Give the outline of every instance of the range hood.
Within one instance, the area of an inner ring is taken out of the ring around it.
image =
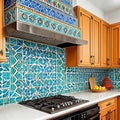
[[[55,32],[50,31],[40,28],[30,25],[25,24],[18,21],[16,22],[15,22],[11,24],[6,26],[6,35],[14,37],[18,37],[18,38],[30,40],[39,42],[51,45],[57,46],[63,48],[73,46],[80,45],[84,45],[88,43],[84,40],[78,39],[65,35],[60,34]]]
[[[43,43],[50,45],[52,45],[63,48],[72,46],[83,45],[87,44],[87,41],[81,39],[81,32],[76,23],[77,19],[73,16],[63,12],[56,10],[52,9],[54,8],[48,9],[47,7],[49,7],[50,8],[50,5],[43,4],[45,3],[38,0],[30,0],[32,1],[26,0],[17,0],[13,5],[13,3],[9,3],[9,0],[8,0],[5,9],[5,21],[6,27],[5,25],[6,35],[8,36],[20,38],[22,39],[35,41]],[[37,2],[37,5],[41,5],[38,7],[41,9],[36,9],[36,7],[31,9],[28,5],[31,4],[35,7]],[[68,2],[65,3],[60,2],[62,3],[61,4],[66,6],[72,10],[71,5],[69,6]],[[51,15],[50,13],[48,17],[46,10],[51,10],[51,9],[53,13]],[[58,13],[60,17],[61,18],[57,17],[58,20],[55,19],[55,15],[52,15],[56,13],[56,11],[57,11],[57,15]],[[25,4],[26,1],[31,3],[28,4]],[[44,8],[43,10],[43,7],[46,7],[46,8]],[[42,13],[39,12],[42,11]]]

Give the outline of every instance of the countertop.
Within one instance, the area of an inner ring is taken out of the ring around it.
[[[54,114],[50,114],[43,112],[27,107],[24,106],[19,104],[11,104],[0,106],[0,120],[45,120],[55,117],[66,114],[66,113],[71,112],[78,109],[82,109],[83,108],[99,102],[113,97],[120,96],[120,90],[109,90],[109,91],[98,93],[94,93],[90,91],[83,91],[75,93],[65,94],[68,95],[75,96],[75,97],[89,100],[90,101],[81,105],[76,106],[62,111]]]

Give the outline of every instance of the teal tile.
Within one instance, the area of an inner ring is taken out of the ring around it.
[[[3,105],[3,99],[0,99],[0,105]]]

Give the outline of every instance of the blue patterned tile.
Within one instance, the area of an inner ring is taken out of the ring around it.
[[[37,0],[24,0],[16,1],[18,0],[11,1],[7,0],[5,7],[5,11],[6,10],[10,7],[16,2],[16,4],[19,4],[26,7],[41,13],[51,17],[59,20],[63,22],[67,22],[65,23],[70,24],[75,26],[79,25],[77,23],[77,19],[75,18],[75,14],[74,14],[72,6],[71,7],[69,3],[71,2],[66,2],[53,0],[50,2],[47,1],[47,3],[43,2],[45,1]],[[5,20],[7,21],[5,22],[9,23],[10,19],[12,22],[11,15],[12,14],[7,14],[7,18],[10,18]],[[23,14],[23,18],[26,19],[26,16],[24,15]],[[15,14],[12,15],[15,16]]]

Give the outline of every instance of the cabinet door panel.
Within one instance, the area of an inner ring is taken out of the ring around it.
[[[74,47],[68,48],[66,48],[66,66],[68,67],[75,66],[92,67],[99,67],[100,65],[100,19],[96,17],[90,13],[83,9],[78,6],[77,5],[74,9],[75,12],[78,20],[78,24],[81,29],[82,35],[82,39],[87,40],[88,42],[88,44],[86,45]]]
[[[88,65],[89,67],[90,63],[90,54],[91,50],[90,46],[91,38],[91,16],[87,13],[81,10],[80,23],[80,27],[82,30],[82,37],[83,39],[88,41],[88,44],[83,46],[80,46],[79,51],[80,49],[79,56],[79,58],[83,61],[78,64]]]
[[[6,56],[5,49],[5,38],[4,25],[4,2],[3,4],[4,0],[1,0],[0,3],[0,62],[6,61],[5,54]]]
[[[110,67],[111,63],[111,59],[110,52],[111,48],[109,47],[111,46],[110,41],[110,36],[109,38],[110,32],[110,26],[106,23],[102,21],[101,24],[101,49],[100,47],[101,51],[101,67]]]
[[[114,26],[116,27],[112,27],[112,67],[120,67],[120,26]]]
[[[92,45],[91,43],[92,52],[91,53],[93,57],[93,61],[95,65],[96,66],[100,66],[100,19],[94,18],[93,21],[93,33],[92,37],[93,35],[92,40]]]
[[[117,110],[116,106],[112,106],[110,107],[100,111],[100,120],[110,120],[108,119],[113,120],[117,120]]]

